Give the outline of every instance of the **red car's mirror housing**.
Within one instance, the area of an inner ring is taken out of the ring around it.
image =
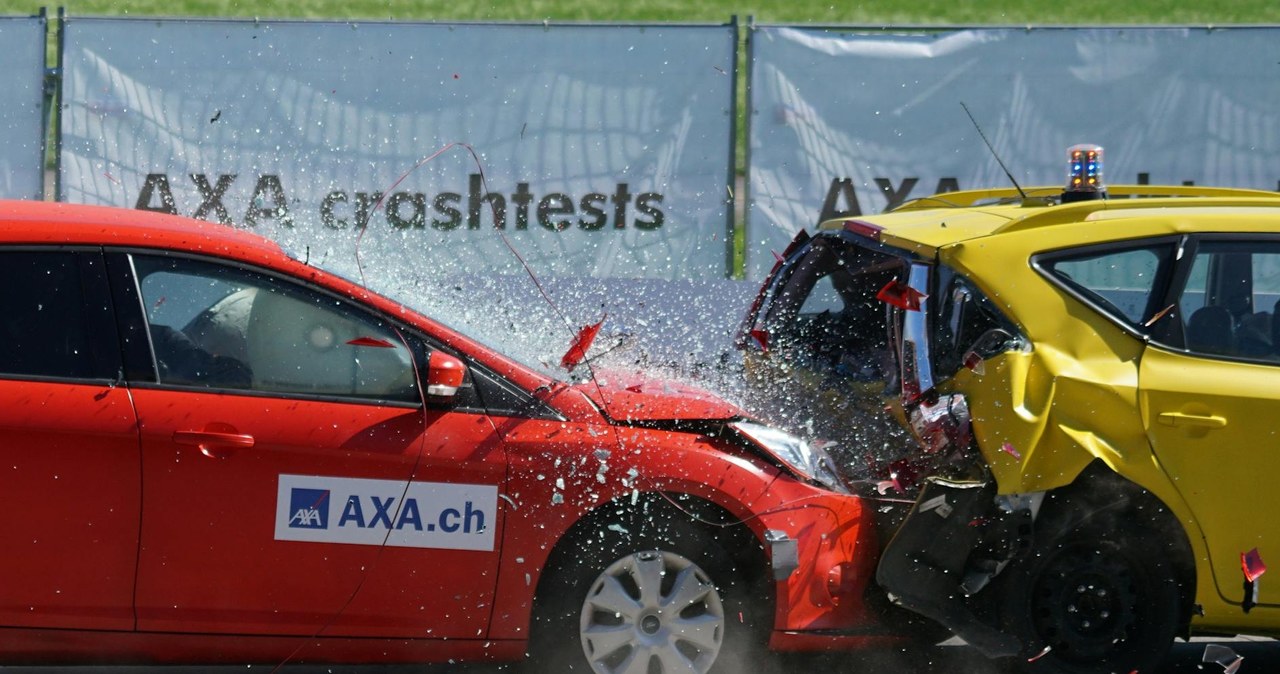
[[[460,359],[438,350],[432,352],[428,360],[426,374],[424,378],[425,399],[428,404],[445,405],[452,403],[465,378],[466,372],[466,367]]]

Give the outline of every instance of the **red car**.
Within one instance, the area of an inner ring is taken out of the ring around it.
[[[542,672],[731,671],[733,659],[762,652],[862,646],[886,634],[867,600],[878,547],[869,509],[835,482],[822,451],[756,422],[720,399],[663,382],[567,382],[504,356],[424,315],[291,257],[264,238],[216,224],[130,210],[28,202],[0,202],[0,269],[4,344],[0,351],[0,520],[6,543],[0,566],[0,662],[422,662],[531,659]]]

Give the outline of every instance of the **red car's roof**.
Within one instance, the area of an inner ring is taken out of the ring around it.
[[[259,235],[222,224],[154,212],[113,207],[34,201],[0,200],[0,244],[57,244],[151,248],[209,254],[243,261],[314,280],[323,280],[325,285],[350,297],[377,305],[390,314],[404,316],[406,308],[363,287],[340,277],[308,266],[288,256],[277,243]],[[520,384],[532,390],[548,382],[548,378],[518,364],[507,357],[415,311],[410,310],[420,321],[433,326],[436,335],[452,346],[462,348]]]
[[[267,258],[277,261],[284,253],[277,244],[263,237],[222,224],[153,212],[110,207],[34,201],[0,201],[0,238],[6,243],[55,243],[152,247],[195,252],[216,252],[244,258],[261,260]]]

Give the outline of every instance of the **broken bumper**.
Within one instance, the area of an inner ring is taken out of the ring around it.
[[[768,494],[773,503],[759,518],[765,530],[764,539],[771,563],[775,588],[775,626],[770,645],[775,650],[790,651],[853,648],[867,645],[867,639],[889,635],[863,601],[873,577],[878,544],[870,511],[858,497],[830,492],[803,484],[779,481],[770,487]]]

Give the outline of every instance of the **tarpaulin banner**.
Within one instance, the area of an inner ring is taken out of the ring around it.
[[[59,199],[164,211],[235,224],[276,239],[321,265],[351,272],[358,240],[362,263],[387,270],[405,266],[449,273],[524,273],[511,245],[536,272],[552,275],[669,279],[725,277],[729,218],[736,26],[652,26],[364,23],[68,18],[65,25]]]
[[[0,198],[40,199],[43,195],[44,175],[44,80],[46,49],[46,17],[0,17],[0,63],[0,90],[4,91],[5,105],[0,108]]]
[[[750,35],[747,278],[761,279],[796,232],[829,217],[878,212],[905,200],[951,190],[1011,186],[995,157],[986,147],[961,104],[967,106],[1016,180],[1023,185],[1066,185],[1067,147],[1086,142],[1105,147],[1104,180],[1111,183],[1200,184],[1277,190],[1280,175],[1280,28],[1024,28],[953,30],[820,29],[755,26]]]

